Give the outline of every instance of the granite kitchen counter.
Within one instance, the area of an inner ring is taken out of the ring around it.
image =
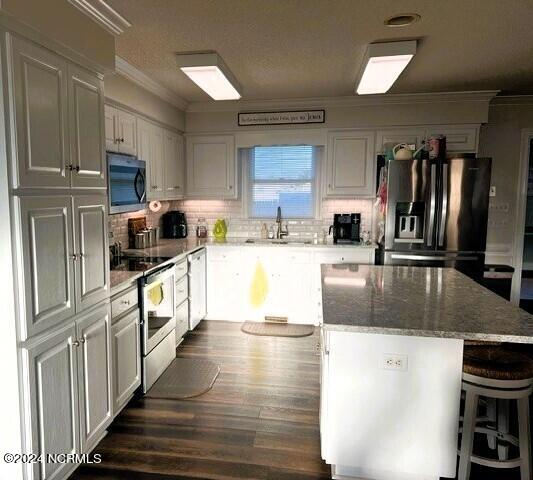
[[[395,266],[345,265],[322,265],[323,327],[328,330],[383,334],[521,343],[533,343],[533,316],[488,290],[463,274],[453,269]]]

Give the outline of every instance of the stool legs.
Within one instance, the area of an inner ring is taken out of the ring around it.
[[[497,402],[497,430],[504,434],[509,434],[509,401],[504,399],[498,399]],[[498,458],[501,460],[507,460],[509,456],[509,446],[506,444],[501,444],[501,442],[498,442]]]
[[[521,480],[532,480],[532,459],[530,422],[529,399],[527,398],[521,398],[517,400],[519,429],[519,444],[521,463],[520,469],[521,473]]]
[[[487,404],[487,416],[490,422],[490,425],[496,429],[497,427],[497,414],[496,399],[489,398],[486,400]],[[492,450],[496,450],[497,446],[497,440],[496,436],[488,435],[487,436],[488,447]]]
[[[471,391],[466,392],[462,435],[461,439],[460,458],[457,480],[468,480],[470,476],[471,462],[471,458],[473,447],[474,436],[476,421],[479,396],[475,393]]]

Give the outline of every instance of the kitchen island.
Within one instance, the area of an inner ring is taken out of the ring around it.
[[[332,465],[333,478],[363,478],[383,480],[428,480],[455,476],[462,369],[463,342],[469,340],[533,343],[533,317],[453,269],[363,265],[322,265],[323,314],[321,360],[321,448],[323,460]]]

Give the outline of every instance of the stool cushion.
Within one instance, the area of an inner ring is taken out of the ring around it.
[[[533,378],[533,360],[527,356],[520,353],[508,350],[499,346],[472,345],[464,347],[463,362],[463,372],[473,375],[498,380],[519,380]]]

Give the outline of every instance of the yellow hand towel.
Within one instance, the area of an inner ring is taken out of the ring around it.
[[[163,288],[162,286],[162,282],[157,282],[152,286],[148,292],[148,298],[152,304],[156,306],[161,304],[164,298]]]

